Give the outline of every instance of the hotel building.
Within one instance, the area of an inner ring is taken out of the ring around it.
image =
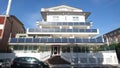
[[[43,8],[41,9],[42,21],[37,21],[36,23],[37,27],[35,28],[28,28],[26,31],[26,33],[18,33],[15,38],[10,38],[9,43],[9,45],[13,51],[16,55],[17,56],[30,56],[35,57],[43,61],[47,61],[49,64],[53,64],[54,63],[50,62],[59,57],[59,59],[65,60],[65,61],[70,63],[71,64],[118,64],[116,54],[114,51],[110,52],[99,51],[99,48],[100,46],[105,44],[104,39],[101,37],[96,37],[99,33],[99,29],[91,29],[92,24],[94,24],[90,21],[87,21],[88,16],[89,18],[90,12],[85,12],[81,9],[76,8],[64,5],[61,5],[59,6],[48,8]],[[62,63],[55,62],[54,64],[62,64],[63,61],[60,62]],[[56,60],[59,61],[61,60]]]

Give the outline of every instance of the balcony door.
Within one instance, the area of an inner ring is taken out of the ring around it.
[[[60,55],[60,45],[52,45],[51,50],[51,55],[53,56]]]

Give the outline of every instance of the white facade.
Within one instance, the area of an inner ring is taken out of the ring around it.
[[[106,52],[99,52],[99,47],[105,43],[102,38],[95,38],[95,36],[99,34],[99,29],[91,29],[92,23],[87,21],[87,18],[90,14],[90,12],[84,12],[83,10],[64,5],[60,5],[62,6],[51,7],[53,8],[43,8],[42,7],[41,12],[43,19],[42,21],[38,21],[36,22],[37,28],[28,28],[26,34],[17,34],[16,37],[11,39],[9,44],[13,50],[16,54],[17,57],[18,55],[20,53],[25,53],[27,56],[27,53],[32,53],[30,54],[36,53],[36,55],[43,53],[43,54],[47,56],[45,59],[51,58],[51,56],[55,56],[58,55],[62,57],[64,59],[70,62],[70,63],[81,64],[83,60],[80,60],[83,58],[88,61],[83,63],[87,64],[91,64],[91,59],[95,59],[92,64],[116,64],[118,63],[117,59],[116,59],[112,62],[108,63],[108,60],[106,60],[106,57],[110,59],[111,56],[111,60],[112,59],[117,58],[116,53],[111,51],[108,55]],[[39,56],[39,59],[45,61],[40,57],[44,57],[42,56],[43,55]],[[99,58],[100,59],[102,59],[101,63],[98,63]],[[26,56],[24,55],[19,55],[20,56]],[[72,60],[76,60],[76,61],[72,61]],[[95,52],[97,53],[94,53]],[[77,57],[77,60],[76,59]]]
[[[85,22],[85,17],[81,15],[82,16],[78,15],[47,15],[47,22]]]

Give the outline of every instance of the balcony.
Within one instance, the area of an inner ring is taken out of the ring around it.
[[[103,43],[102,38],[95,38],[91,39],[85,38],[11,38],[9,43]]]
[[[90,22],[41,22],[43,23],[38,23],[38,25],[45,25],[58,26],[65,26],[63,25],[70,26],[91,26],[93,24]]]
[[[69,32],[74,33],[78,32],[85,33],[98,33],[98,30],[96,29],[51,29],[53,28],[48,29],[42,28],[44,29],[36,28],[30,28],[28,29],[28,33],[31,32],[62,32],[66,33]]]

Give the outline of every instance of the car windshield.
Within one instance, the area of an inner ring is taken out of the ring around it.
[[[0,62],[3,62],[2,58],[1,60],[0,58]]]
[[[37,63],[38,61],[38,60],[32,57],[23,57],[18,59],[20,60],[18,61],[22,62],[26,62],[29,63],[27,62],[32,63]]]

